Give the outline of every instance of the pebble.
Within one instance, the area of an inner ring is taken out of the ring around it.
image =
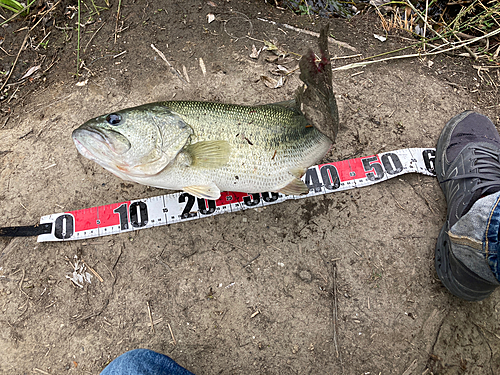
[[[302,270],[301,272],[300,270],[299,276],[303,281],[307,282],[311,282],[312,280],[312,276],[310,272],[306,270]]]

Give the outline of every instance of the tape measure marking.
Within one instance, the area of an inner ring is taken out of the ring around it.
[[[52,232],[39,235],[38,242],[76,240],[97,237],[192,220],[210,216],[280,203],[290,199],[299,199],[371,185],[407,173],[418,173],[435,176],[434,165],[435,149],[409,148],[369,156],[313,166],[308,169],[302,179],[310,189],[308,195],[288,196],[273,192],[268,192],[251,194],[235,192],[223,192],[217,201],[198,198],[183,192],[130,201],[122,202],[90,208],[43,216],[40,221],[41,224],[52,224]]]

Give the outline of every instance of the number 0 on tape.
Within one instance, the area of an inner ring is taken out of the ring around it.
[[[313,166],[307,170],[302,179],[309,188],[309,194],[297,196],[286,196],[279,193],[269,192],[250,194],[235,192],[223,192],[218,200],[209,200],[196,198],[185,192],[163,195],[150,198],[117,203],[44,216],[40,219],[40,224],[29,229],[37,228],[38,242],[76,240],[85,239],[187,221],[219,214],[239,211],[244,209],[261,207],[283,202],[290,199],[301,199],[313,196],[367,186],[407,173],[420,173],[431,176],[435,175],[434,165],[435,149],[411,148]],[[35,235],[23,233],[22,229],[27,227],[0,228],[2,235]],[[2,229],[11,231],[2,233]],[[3,234],[17,232],[19,234]]]

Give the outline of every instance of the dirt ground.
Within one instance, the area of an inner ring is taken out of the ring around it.
[[[129,349],[148,348],[167,354],[195,374],[500,374],[500,292],[479,303],[463,302],[447,292],[438,279],[433,264],[435,241],[445,217],[445,201],[435,177],[407,175],[371,187],[279,204],[258,211],[251,210],[131,233],[76,242],[37,243],[35,238],[0,238],[0,374],[98,374],[111,360]],[[122,1],[120,22],[116,23],[117,1],[112,1],[110,10],[104,10],[82,29],[82,76],[76,79],[76,36],[74,12],[64,0],[32,33],[12,75],[1,105],[0,140],[0,226],[36,224],[42,215],[164,194],[161,190],[124,182],[78,154],[71,140],[71,131],[90,118],[125,107],[167,99],[207,100],[241,104],[260,104],[290,99],[300,82],[296,71],[279,90],[268,88],[258,79],[277,67],[269,51],[262,52],[258,60],[249,57],[254,43],[260,49],[262,40],[276,40],[285,50],[300,54],[317,45],[314,37],[260,21],[259,17],[313,31],[329,21],[334,37],[356,48],[357,52],[331,44],[331,56],[370,55],[408,45],[408,34],[394,32],[384,44],[372,36],[383,32],[373,12],[350,19],[317,20],[277,9],[261,1]],[[500,119],[496,71],[478,73],[470,59],[440,55],[430,59],[409,59],[333,73],[341,120],[338,139],[327,159],[333,161],[409,147],[434,147],[442,127],[452,116],[468,108],[489,115],[496,124]],[[26,36],[25,21],[2,27],[1,71],[8,71]],[[100,275],[79,289],[68,278],[76,255]],[[152,50],[153,43],[181,73],[184,65],[191,81],[184,84]],[[278,62],[290,69],[299,65],[294,54]],[[18,83],[31,66],[42,65],[39,71]],[[35,48],[48,32],[46,48]],[[83,24],[92,2],[85,2]],[[206,21],[209,12],[217,17],[211,24]],[[206,76],[200,68],[199,58],[205,62]],[[335,67],[350,60],[334,60]]]

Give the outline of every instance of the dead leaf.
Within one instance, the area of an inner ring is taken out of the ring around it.
[[[282,76],[277,80],[273,78],[265,76],[261,76],[261,79],[264,84],[269,88],[270,88],[274,89],[282,87],[285,81],[284,77]]]
[[[88,79],[85,80],[77,83],[74,85],[81,87],[85,86],[88,82]]]
[[[249,56],[254,59],[258,59],[259,56],[261,51],[262,51],[262,49],[261,47],[258,51],[256,48],[254,44],[252,46],[252,52]]]
[[[41,68],[41,66],[39,65],[31,67],[22,77],[21,80],[26,78],[30,76],[35,72]]]
[[[388,39],[386,37],[375,34],[373,34],[374,37],[382,42],[384,42]]]
[[[291,73],[292,72],[285,67],[281,65],[277,65],[277,67],[276,71],[280,74],[287,75]]]
[[[271,40],[273,41],[268,41],[264,40],[265,47],[262,49],[266,49],[273,52],[275,54],[280,57],[285,57],[289,54],[285,50],[278,45],[277,41]]]

